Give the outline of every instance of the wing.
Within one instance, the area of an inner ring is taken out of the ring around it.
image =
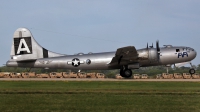
[[[126,65],[132,62],[136,61],[137,57],[138,59],[138,54],[134,46],[127,46],[129,47],[125,47],[117,49],[115,56],[116,57],[113,57],[112,61],[110,63],[111,65],[116,64],[122,65]]]

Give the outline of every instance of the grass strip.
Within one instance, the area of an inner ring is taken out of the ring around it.
[[[29,111],[51,111],[74,112],[89,112],[87,111],[104,112],[106,111],[111,112],[200,112],[200,82],[86,82],[80,82],[52,81],[48,82],[36,81],[0,81],[0,111],[12,111],[16,112]]]

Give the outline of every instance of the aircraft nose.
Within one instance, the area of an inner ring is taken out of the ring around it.
[[[193,59],[197,56],[197,52],[192,48],[192,55]]]
[[[195,57],[194,58],[197,56],[197,52],[194,50]]]

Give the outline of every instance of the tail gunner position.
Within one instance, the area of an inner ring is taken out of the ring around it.
[[[86,54],[80,53],[76,55],[68,55],[52,52],[46,49],[39,45],[33,37],[31,33],[28,29],[24,28],[18,28],[14,33],[13,41],[11,48],[11,55],[10,53],[11,59],[5,64],[9,67],[15,67],[38,68],[55,68],[62,69],[91,70],[106,69],[104,70],[111,69],[120,69],[120,75],[123,77],[132,77],[132,69],[138,69],[141,67],[155,66],[162,65],[169,65],[186,62],[189,62],[195,58],[197,54],[193,48],[181,46],[164,45],[164,47],[159,47],[159,41],[156,42],[156,48],[154,48],[152,44],[149,48],[148,43],[146,48],[136,50],[135,46],[131,46],[123,47],[118,49],[114,52],[110,52],[92,53]],[[195,70],[191,67],[189,71],[190,74],[194,74]]]

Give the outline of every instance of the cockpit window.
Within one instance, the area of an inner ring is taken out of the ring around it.
[[[178,49],[176,49],[176,52],[180,52],[180,50]]]

